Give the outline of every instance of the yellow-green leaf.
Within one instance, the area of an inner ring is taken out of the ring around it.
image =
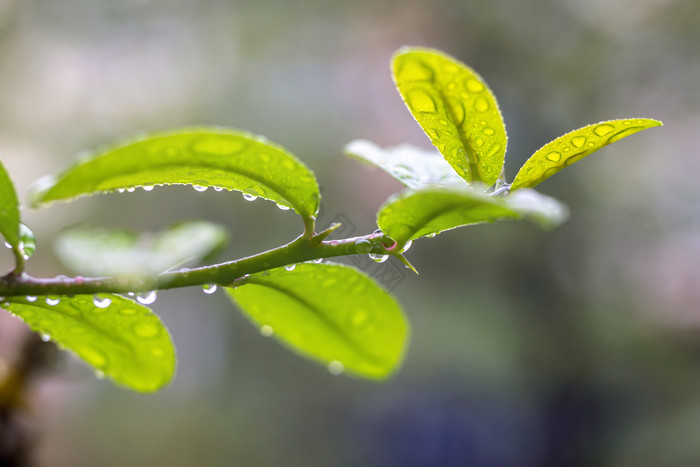
[[[439,51],[419,48],[403,48],[394,56],[392,69],[396,85],[409,110],[434,144],[457,173],[468,182],[480,181],[489,186],[495,183],[502,171],[505,156],[507,139],[504,123],[494,95],[480,76],[465,64]]]
[[[586,126],[573,131],[557,138],[536,151],[525,163],[518,172],[511,186],[511,190],[535,186],[573,163],[610,144],[635,133],[652,127],[661,126],[662,122],[656,120],[643,118],[606,121]]]
[[[450,188],[426,187],[419,190],[407,190],[391,198],[379,209],[377,223],[381,230],[400,245],[418,238],[432,236],[447,230],[463,226],[505,219],[516,219],[527,218],[545,228],[551,228],[566,220],[568,210],[556,200],[531,190],[520,191],[504,198],[487,195],[468,188]]]
[[[4,237],[6,242],[14,248],[17,248],[19,244],[20,219],[18,201],[14,187],[10,178],[0,159],[0,234]]]
[[[149,189],[156,185],[187,184],[203,188],[210,187],[241,191],[246,194],[263,198],[293,209],[304,217],[314,216],[318,210],[320,199],[319,189],[313,172],[289,152],[259,136],[238,130],[219,128],[186,128],[165,132],[156,132],[100,151],[77,162],[74,166],[58,176],[40,179],[35,186],[31,201],[35,206],[58,200],[68,200],[85,195],[141,187]]]
[[[326,366],[334,373],[344,371],[371,379],[382,379],[392,373],[400,364],[408,336],[408,324],[396,300],[368,276],[349,266],[330,263],[301,263],[290,271],[281,268],[250,275],[245,285],[226,291],[243,312],[260,330],[262,334],[274,337],[294,351]]]
[[[44,337],[73,352],[99,372],[119,383],[137,391],[146,392],[156,391],[169,383],[174,375],[175,365],[175,351],[168,332],[160,320],[149,308],[117,295],[101,294],[97,296],[78,295],[71,297],[6,297],[2,306],[27,323],[33,331],[40,333]]]

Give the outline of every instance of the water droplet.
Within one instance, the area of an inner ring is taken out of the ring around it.
[[[247,201],[255,201],[258,197],[254,195],[246,193],[243,193],[243,198]]]
[[[146,185],[141,188],[145,191],[148,192],[153,191],[154,187],[153,185]]]
[[[412,240],[408,240],[410,241],[406,242],[402,250],[401,249],[401,253],[403,253],[409,250],[409,249],[412,245]]]
[[[425,131],[429,138],[433,141],[437,140],[439,137],[439,133],[433,129],[427,129]]]
[[[599,136],[603,136],[613,131],[614,127],[608,124],[600,124],[602,125],[597,125],[593,130],[594,133]]]
[[[584,136],[576,136],[571,139],[571,141],[572,145],[578,148],[579,148],[583,147],[586,142],[587,138]]]
[[[369,258],[373,261],[378,263],[382,263],[386,261],[388,259],[388,255],[384,255],[372,253],[369,253]]]
[[[336,360],[329,362],[328,369],[329,373],[335,376],[340,375],[344,372],[344,365],[339,361],[334,361]]]
[[[212,188],[217,192],[220,192],[224,190],[224,188],[222,187],[216,186]]]
[[[101,297],[97,295],[96,294],[93,298],[93,304],[98,308],[102,308],[102,309],[106,308],[111,305],[112,300],[108,297]]]
[[[480,97],[475,100],[474,105],[475,110],[479,112],[484,112],[488,110],[489,109],[489,105],[487,100],[482,97]]]
[[[44,342],[49,342],[51,338],[50,334],[44,333],[45,334],[41,334],[41,340]]]
[[[318,264],[322,263],[323,259],[324,258],[316,258],[318,259],[314,259],[313,258],[312,263]]]
[[[12,245],[7,242],[4,242],[5,247],[9,249],[13,248],[12,247]]]
[[[372,246],[371,242],[367,239],[361,239],[355,242],[355,251],[360,254],[364,254],[368,253],[372,250]]]
[[[274,329],[271,326],[267,325],[263,325],[260,329],[260,334],[265,337],[270,337],[274,333]]]
[[[285,265],[284,268],[285,270],[290,271],[294,270],[296,266],[296,264]]]
[[[457,85],[455,84],[457,83],[451,82],[446,85],[447,90],[448,90],[452,91],[456,89]]]
[[[436,233],[433,233],[426,235],[426,238],[433,238],[438,234]]]
[[[409,105],[414,112],[432,113],[436,112],[437,108],[436,104],[432,97],[425,91],[421,89],[414,89],[407,94],[407,100]]]
[[[129,292],[128,291],[127,296],[132,297],[134,297],[136,295],[135,292]]]
[[[208,186],[194,185],[193,186],[194,190],[195,190],[198,192],[203,192],[207,190],[208,188]]]
[[[287,206],[279,203],[277,203],[277,207],[281,210],[285,211],[290,210],[290,207]]]
[[[218,288],[216,284],[206,284],[202,286],[203,292],[206,294],[212,294],[216,292],[217,288]]]
[[[38,299],[37,298],[36,296],[28,296],[30,295],[26,296],[26,300],[29,302],[34,302]]]
[[[444,126],[448,125],[448,122],[446,120],[442,119],[441,118],[438,122],[439,124]]]
[[[484,142],[484,141],[482,138],[478,137],[474,140],[474,146],[478,148],[479,147],[483,146]]]
[[[60,298],[54,298],[48,297],[45,299],[45,303],[50,306],[54,306],[60,303]]]
[[[135,187],[129,187],[131,188],[127,188],[126,191],[129,193],[133,193],[135,191]]]
[[[158,336],[160,333],[160,327],[152,322],[146,321],[142,321],[133,326],[133,330],[135,334],[139,337],[144,338],[152,338]]]
[[[484,90],[484,86],[478,81],[472,78],[468,78],[470,79],[467,79],[465,84],[468,91],[476,93],[480,92]]]
[[[567,152],[570,151],[570,147],[568,146],[564,146],[562,149],[563,152]]]
[[[558,162],[561,158],[561,154],[558,152],[555,151],[550,153],[546,156],[547,159],[553,162]]]
[[[98,379],[100,379],[100,380],[105,378],[105,374],[103,371],[99,370],[95,370],[94,372],[94,376]]]
[[[589,147],[594,147],[595,145],[595,143],[591,142],[590,142],[586,145]]]
[[[127,190],[123,188],[120,188],[116,190],[118,191],[117,192],[119,193],[123,193]]]
[[[496,132],[491,128],[487,127],[483,129],[483,133],[488,136],[490,136],[494,134]]]
[[[157,298],[157,294],[156,291],[149,291],[149,292],[137,294],[136,297],[137,302],[138,302],[145,305],[151,304],[155,302]]]

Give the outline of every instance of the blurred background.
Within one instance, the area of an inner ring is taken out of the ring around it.
[[[666,124],[616,143],[539,186],[539,190],[567,202],[573,214],[564,226],[548,234],[527,223],[506,222],[452,231],[414,245],[408,256],[422,274],[417,278],[399,265],[355,262],[394,291],[412,322],[412,339],[402,370],[382,384],[333,375],[261,336],[220,293],[210,296],[194,289],[161,292],[154,308],[170,329],[179,354],[178,374],[170,387],[154,395],[136,394],[95,378],[86,366],[65,354],[54,371],[32,386],[25,423],[35,434],[33,453],[39,465],[55,466],[494,466],[700,466],[700,184],[683,178],[700,171],[700,2],[694,0],[381,1],[149,0],[0,0],[0,153],[23,200],[33,180],[64,169],[79,153],[143,130],[202,124],[232,126],[261,134],[291,150],[316,171],[324,198],[320,225],[340,217],[359,234],[373,231],[376,208],[401,187],[392,178],[341,156],[344,144],[361,137],[386,146],[407,142],[428,148],[430,143],[405,108],[392,83],[389,68],[390,55],[404,44],[439,48],[469,64],[487,80],[499,100],[508,131],[507,176],[511,181],[523,161],[544,143],[575,128],[610,118],[652,117]],[[39,249],[28,265],[32,276],[64,274],[51,249],[56,233],[75,223],[156,231],[183,219],[202,218],[228,226],[232,240],[222,259],[239,257],[279,245],[301,232],[297,217],[263,201],[247,202],[237,193],[196,192],[189,186],[91,198],[22,213],[38,237]],[[4,312],[0,322],[0,371],[15,359],[25,326]],[[2,273],[13,265],[8,251],[0,251]]]

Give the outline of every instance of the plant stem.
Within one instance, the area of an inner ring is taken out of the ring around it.
[[[328,258],[356,254],[356,242],[367,239],[372,245],[371,253],[382,254],[395,254],[395,251],[388,250],[381,237],[375,234],[336,240],[325,241],[326,232],[310,236],[306,232],[288,244],[251,256],[228,262],[197,268],[165,272],[154,278],[145,279],[141,278],[81,277],[34,278],[25,273],[19,275],[12,273],[0,278],[0,297],[8,296],[31,295],[35,296],[141,292],[196,286],[207,284],[234,285],[242,284],[246,275],[292,264],[322,258]]]

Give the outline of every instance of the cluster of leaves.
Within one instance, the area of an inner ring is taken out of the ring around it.
[[[650,119],[613,120],[583,127],[549,142],[529,158],[509,185],[503,175],[507,136],[497,101],[482,78],[461,62],[434,50],[410,48],[400,50],[393,59],[393,76],[400,95],[438,151],[427,151],[405,146],[383,149],[363,140],[348,144],[346,153],[383,169],[408,187],[381,206],[376,219],[380,232],[352,239],[326,240],[332,229],[317,234],[314,230],[321,195],[313,172],[291,153],[259,136],[236,130],[206,127],[148,134],[98,151],[57,176],[38,181],[30,197],[33,207],[99,193],[131,191],[175,184],[193,185],[199,192],[208,188],[241,192],[248,199],[263,198],[301,216],[305,233],[288,245],[241,260],[188,269],[181,266],[205,259],[220,248],[227,235],[218,227],[202,221],[181,224],[158,236],[140,236],[126,232],[73,228],[60,237],[56,252],[67,266],[83,276],[34,279],[23,271],[33,244],[31,233],[20,221],[18,202],[11,180],[0,163],[0,232],[16,256],[16,268],[0,279],[1,305],[41,334],[78,355],[100,373],[137,391],[155,391],[170,382],[175,368],[175,350],[164,324],[146,305],[154,300],[156,289],[203,284],[210,293],[220,286],[263,335],[273,336],[295,352],[326,365],[332,373],[346,372],[372,379],[385,378],[400,364],[408,337],[408,324],[395,298],[362,272],[344,265],[309,260],[349,254],[370,254],[381,259],[391,254],[412,268],[403,255],[413,240],[462,226],[504,219],[529,219],[544,227],[555,227],[567,217],[566,207],[531,188],[572,163],[613,142],[641,130],[662,124]]]

